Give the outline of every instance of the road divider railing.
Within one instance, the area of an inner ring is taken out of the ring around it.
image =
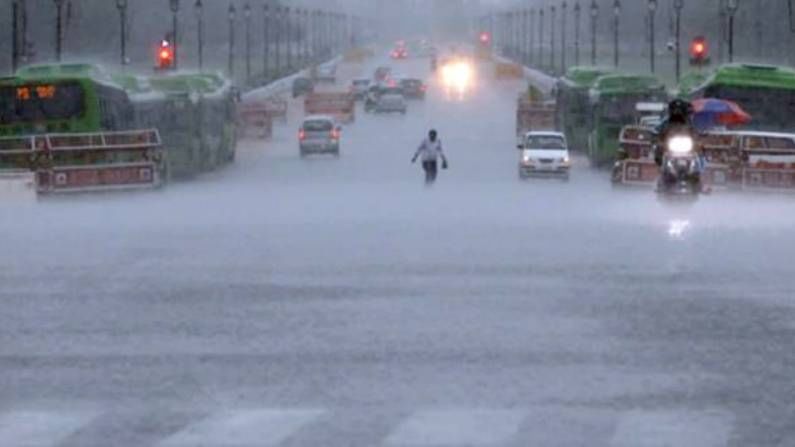
[[[0,138],[0,181],[18,182],[20,172],[34,173],[35,191],[40,194],[152,188],[160,186],[167,181],[167,162],[158,131],[154,129],[70,134],[49,134]],[[6,185],[3,189],[13,189],[13,186]]]

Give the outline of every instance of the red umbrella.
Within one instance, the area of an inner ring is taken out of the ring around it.
[[[744,111],[737,103],[728,100],[712,98],[704,98],[693,101],[694,121],[697,127],[727,126],[743,125],[749,123],[752,119],[751,115]]]

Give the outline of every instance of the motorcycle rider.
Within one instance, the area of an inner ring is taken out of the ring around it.
[[[662,165],[662,160],[665,150],[665,143],[668,139],[668,136],[675,132],[685,131],[691,133],[694,128],[691,120],[693,111],[692,104],[681,99],[675,99],[668,104],[668,114],[656,129],[657,141],[654,154],[655,161],[658,166]]]
[[[666,151],[666,145],[670,137],[679,134],[688,134],[695,142],[696,137],[692,121],[693,107],[689,102],[679,99],[675,99],[669,103],[668,110],[668,114],[656,130],[657,140],[654,151],[654,156],[655,162],[658,166],[662,166]],[[691,180],[696,183],[696,191],[708,192],[701,183],[701,176],[707,163],[695,144],[694,146],[697,173]],[[660,186],[671,184],[675,180],[671,178],[667,170],[663,170],[660,179]]]
[[[428,132],[428,137],[421,142],[410,162],[415,163],[418,157],[422,156],[422,166],[425,173],[425,181],[426,185],[434,184],[437,174],[437,161],[440,157],[442,161],[442,169],[448,169],[448,163],[445,155],[442,149],[442,144],[439,138],[436,130],[432,129]]]

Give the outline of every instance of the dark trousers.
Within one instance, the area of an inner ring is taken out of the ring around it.
[[[437,163],[434,159],[433,161],[423,161],[422,166],[425,173],[425,180],[426,184],[431,184],[435,182],[437,175],[438,170],[437,167]]]

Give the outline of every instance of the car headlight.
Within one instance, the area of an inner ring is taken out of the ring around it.
[[[566,165],[570,164],[570,158],[569,156],[565,156],[559,160],[560,163]]]
[[[689,136],[675,136],[668,140],[667,147],[671,153],[680,155],[689,153],[693,151],[694,144],[693,139]]]
[[[523,162],[526,164],[532,164],[533,161],[530,155],[524,155],[523,158]]]

